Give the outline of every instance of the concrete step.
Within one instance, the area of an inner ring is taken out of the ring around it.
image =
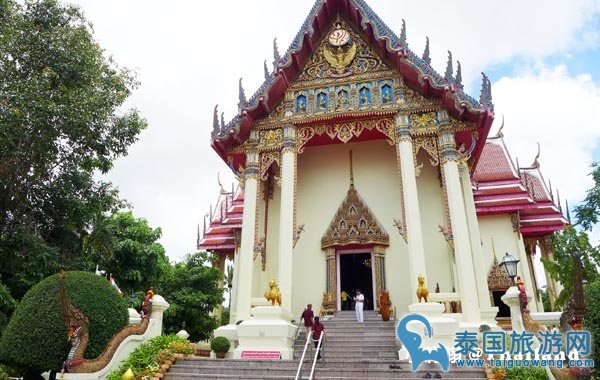
[[[428,372],[432,375],[439,372],[444,379],[485,379],[485,372],[481,369],[452,368],[449,373],[443,373],[438,365],[423,363],[418,371],[413,373],[410,364],[398,360],[398,347],[395,331],[395,321],[384,322],[374,311],[365,311],[365,323],[356,323],[354,311],[341,311],[334,318],[325,321],[326,340],[323,354],[324,360],[317,363],[315,377],[321,380],[371,379],[376,380],[406,379],[413,380],[422,379]],[[223,379],[267,380],[276,379],[294,379],[306,341],[306,335],[302,325],[294,346],[295,360],[277,360],[273,361],[244,359],[234,360],[194,359],[179,359],[171,368],[164,378],[168,380]],[[302,368],[303,378],[308,378],[315,352],[313,345],[309,347]],[[401,365],[401,369],[391,369],[390,364]]]
[[[423,364],[416,373],[412,373],[409,363],[396,361],[371,361],[359,360],[347,363],[332,362],[326,358],[324,362],[318,362],[315,372],[319,379],[421,379],[428,372],[432,374],[440,373],[443,379],[485,379],[485,373],[481,370],[465,369],[453,367],[448,373],[443,373],[436,364]],[[177,361],[164,379],[179,380],[207,378],[224,379],[285,379],[294,378],[297,370],[297,363],[290,361],[269,361],[267,367],[265,361],[239,360],[200,360],[195,363],[189,363],[193,360],[186,359]],[[302,373],[306,376],[310,373],[310,364],[305,362]],[[402,369],[390,369],[389,364],[399,364]]]

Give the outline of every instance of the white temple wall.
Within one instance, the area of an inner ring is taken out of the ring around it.
[[[521,276],[526,286],[526,291],[534,299],[533,277],[529,269],[523,241],[522,237],[519,232],[514,231],[510,215],[499,215],[479,216],[478,218],[483,246],[482,251],[485,257],[485,265],[488,272],[492,265],[494,257],[492,242],[492,237],[497,259],[500,263],[506,252],[520,260],[517,267],[517,275]],[[530,302],[529,307],[532,312],[537,312],[537,302]]]
[[[341,203],[345,197],[350,185],[349,165],[349,151],[353,150],[354,176],[355,188],[389,235],[390,246],[386,251],[386,285],[389,290],[393,306],[398,307],[399,312],[406,310],[406,305],[414,299],[408,294],[409,282],[407,247],[393,223],[394,218],[400,219],[401,215],[399,184],[395,148],[386,141],[379,140],[365,142],[309,147],[302,154],[298,155],[298,185],[297,224],[304,224],[304,230],[294,250],[293,273],[293,289],[292,312],[298,316],[307,303],[312,303],[317,313],[320,308],[323,293],[326,287],[325,252],[321,250],[321,239]]]
[[[268,225],[266,247],[266,261],[265,270],[262,269],[262,259],[259,253],[254,260],[253,269],[253,282],[252,297],[263,297],[268,288],[268,284],[271,279],[278,279],[278,255],[279,233],[280,192],[280,187],[274,184],[272,199],[269,199],[268,208]],[[257,239],[265,237],[265,217],[264,182],[261,186],[261,194],[259,195],[258,226]]]
[[[431,293],[435,292],[436,283],[439,283],[441,292],[451,292],[453,286],[457,282],[453,279],[452,252],[450,247],[439,230],[439,226],[446,226],[443,198],[443,189],[440,184],[438,167],[434,167],[429,164],[429,155],[422,150],[417,157],[417,163],[424,163],[420,176],[417,179],[417,185],[419,200],[427,273],[426,280],[428,288]],[[458,292],[458,285],[456,289]]]

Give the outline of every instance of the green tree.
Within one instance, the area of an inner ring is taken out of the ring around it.
[[[97,221],[96,225],[103,231],[94,230],[91,234],[96,246],[100,246],[100,251],[96,251],[92,248],[88,247],[91,252],[89,258],[108,273],[112,273],[122,291],[129,293],[146,290],[151,286],[157,286],[163,277],[167,276],[171,268],[162,245],[157,242],[161,235],[161,229],[150,227],[146,219],[134,217],[132,211],[119,211],[102,221]]]
[[[589,330],[592,335],[591,339],[592,347],[592,357],[597,364],[600,359],[600,281],[596,281],[587,285],[584,291],[587,310],[584,322],[584,326],[586,330]],[[600,378],[597,367],[593,372],[594,378],[596,379]]]
[[[591,175],[594,181],[594,186],[587,191],[587,195],[582,204],[575,208],[575,212],[577,223],[581,225],[586,230],[591,230],[594,225],[598,223],[600,216],[600,166],[598,162],[591,165],[592,169]]]
[[[588,235],[585,231],[579,231],[573,226],[567,226],[563,231],[555,233],[552,238],[552,245],[554,260],[552,261],[541,258],[546,269],[552,278],[560,282],[564,287],[557,300],[554,306],[556,310],[560,310],[570,298],[574,288],[573,260],[571,256],[571,252],[578,251],[581,253],[581,257],[583,269],[583,276],[588,282],[592,282],[599,278],[598,269],[600,262],[600,251],[591,245]]]
[[[164,329],[166,333],[175,333],[181,329],[183,322],[186,322],[186,330],[190,335],[190,340],[208,339],[213,330],[219,326],[220,322],[210,315],[214,308],[223,302],[223,289],[219,287],[219,281],[223,276],[219,269],[208,266],[212,258],[205,252],[198,252],[187,256],[185,261],[175,265],[172,273],[161,286],[162,294],[170,304],[164,315]]]
[[[135,76],[106,56],[101,48],[94,40],[91,26],[76,6],[59,4],[56,0],[0,0],[0,274],[13,295],[20,298],[28,288],[60,267],[79,268],[84,264],[81,253],[82,239],[97,214],[121,208],[122,203],[112,185],[94,180],[94,172],[108,172],[117,157],[125,155],[128,148],[147,125],[135,110],[121,111],[123,104],[137,84]]]
[[[16,303],[12,297],[8,289],[5,285],[0,282],[0,337],[4,328],[7,324],[14,309],[16,305]]]

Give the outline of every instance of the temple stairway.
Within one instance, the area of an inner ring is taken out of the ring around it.
[[[429,372],[432,377],[437,373],[448,379],[486,379],[483,369],[465,369],[452,367],[449,373],[443,373],[437,364],[422,364],[417,372],[413,373],[408,362],[398,360],[398,347],[396,341],[393,321],[385,322],[373,311],[365,311],[363,324],[356,323],[354,311],[343,311],[337,313],[336,317],[324,322],[326,334],[324,353],[324,361],[317,363],[314,379],[423,379]],[[306,339],[303,326],[294,346],[295,361],[272,361],[243,359],[239,360],[216,360],[201,358],[178,359],[164,378],[168,380],[219,379],[294,379]],[[309,349],[303,367],[302,378],[308,380],[314,351]],[[390,365],[399,366],[400,369],[390,368]]]

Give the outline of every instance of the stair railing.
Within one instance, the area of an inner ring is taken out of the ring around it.
[[[309,336],[307,336],[306,342],[304,347],[302,355],[300,359],[296,375],[295,380],[297,380],[301,379],[301,373],[304,360],[309,344],[312,340],[312,339],[309,334]]]
[[[312,380],[314,377],[314,373],[317,360],[319,356],[319,352],[321,351],[322,342],[325,335],[323,331],[320,335],[318,342],[317,348],[314,356],[311,371],[309,376],[309,380]],[[321,355],[323,355],[322,351]]]

